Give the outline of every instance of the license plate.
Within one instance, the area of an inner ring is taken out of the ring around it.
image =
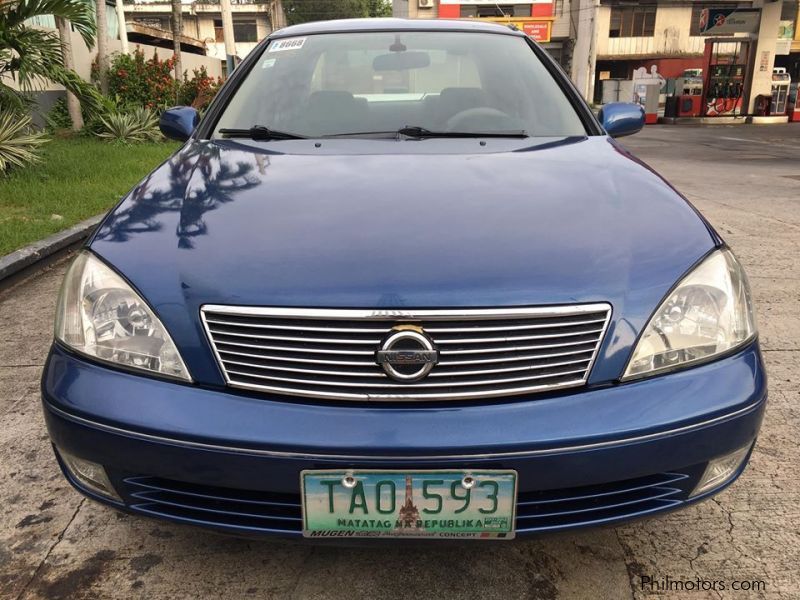
[[[380,538],[512,539],[514,535],[517,473],[509,470],[444,470],[430,471],[362,470],[305,470],[301,474],[303,521],[303,536],[311,538]]]

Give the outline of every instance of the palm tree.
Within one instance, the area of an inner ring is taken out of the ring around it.
[[[108,94],[108,35],[107,10],[105,0],[96,0],[95,4],[96,8],[96,16],[97,26],[96,30],[97,36],[97,52],[98,76],[101,90],[103,94]]]
[[[171,23],[173,39],[175,78],[177,82],[182,82],[182,65],[180,40],[182,33],[182,4],[181,0],[171,0],[172,16]]]
[[[55,19],[62,48],[62,58],[65,69],[74,70],[74,60],[71,42],[71,26],[68,20],[57,16]],[[78,131],[83,128],[84,124],[79,98],[73,93],[67,90],[66,95],[67,107],[73,130]]]
[[[87,0],[0,0],[0,105],[21,109],[26,107],[29,101],[25,92],[31,90],[37,81],[48,79],[63,85],[70,91],[99,104],[98,94],[74,72],[64,66],[61,43],[57,32],[38,29],[26,22],[33,17],[48,15],[68,20],[90,48],[93,44],[96,30],[94,12]],[[10,86],[11,79],[17,82],[19,90]]]

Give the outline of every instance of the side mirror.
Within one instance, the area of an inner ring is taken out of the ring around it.
[[[634,103],[630,103],[617,102],[607,104],[602,107],[598,115],[600,121],[609,136],[616,138],[631,135],[636,133],[642,129],[645,123],[645,112],[641,105]]]
[[[200,117],[196,109],[186,106],[179,106],[167,109],[161,116],[159,122],[159,128],[162,134],[168,138],[179,141],[186,141],[192,134],[199,122]]]

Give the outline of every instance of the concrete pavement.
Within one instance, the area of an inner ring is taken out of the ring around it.
[[[775,127],[651,127],[623,142],[664,175],[705,214],[735,250],[747,268],[757,305],[760,331],[770,377],[770,405],[751,464],[739,482],[714,499],[662,517],[618,527],[557,536],[523,543],[411,548],[347,548],[242,540],[121,514],[83,499],[65,483],[54,461],[40,414],[38,380],[50,340],[55,297],[65,267],[62,263],[0,295],[0,598],[354,598],[480,597],[485,598],[800,598],[800,454],[797,441],[800,430],[800,318],[800,124]],[[678,593],[642,588],[641,578],[715,581],[725,583],[725,590]],[[731,591],[734,582],[755,582],[760,591]]]

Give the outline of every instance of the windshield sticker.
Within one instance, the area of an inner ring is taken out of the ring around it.
[[[273,67],[276,62],[277,59],[273,58],[271,59],[267,59],[263,61],[262,65],[262,69],[267,69]]]
[[[277,40],[270,45],[268,52],[277,52],[281,51],[294,50],[302,48],[307,38],[288,38],[281,40]]]

